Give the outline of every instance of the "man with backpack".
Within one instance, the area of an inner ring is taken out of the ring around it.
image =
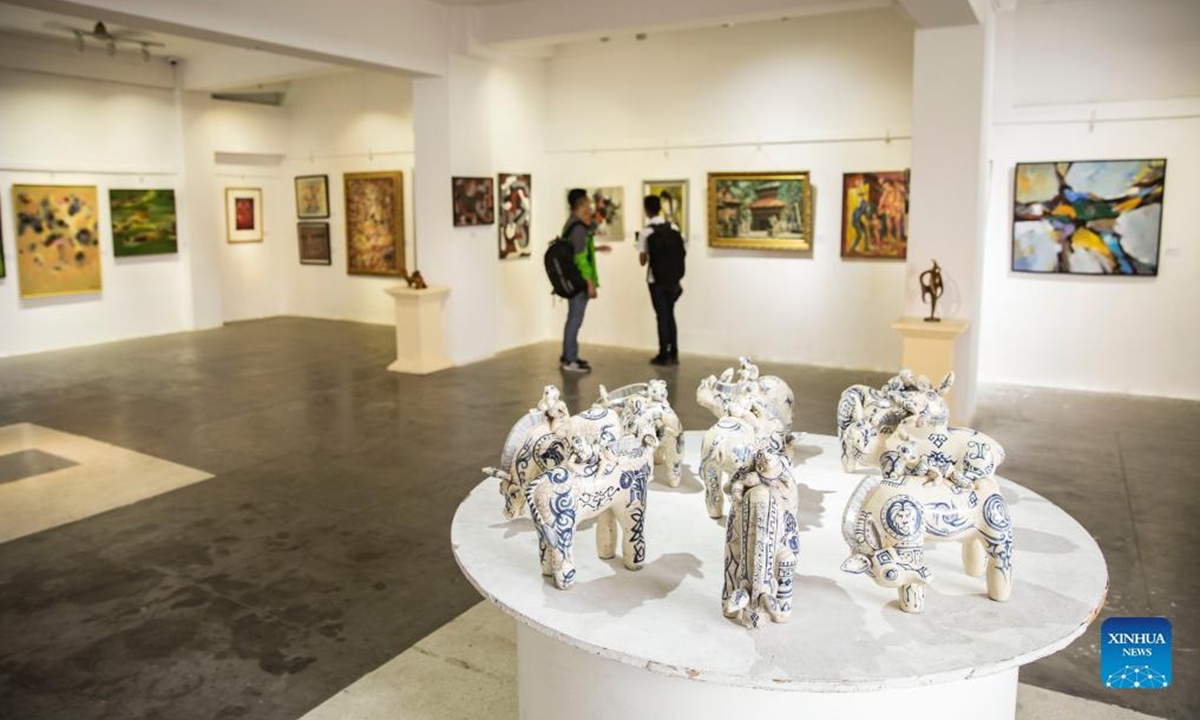
[[[674,313],[674,305],[682,293],[681,283],[685,270],[686,242],[677,226],[662,217],[662,201],[658,195],[649,195],[644,198],[644,209],[649,223],[638,236],[639,263],[647,268],[647,281],[652,304],[656,315],[659,352],[649,363],[661,366],[678,364],[677,328]]]
[[[547,270],[557,294],[567,297],[568,310],[564,331],[562,354],[560,358],[561,369],[568,372],[586,373],[591,371],[590,364],[579,357],[578,336],[588,301],[598,296],[599,282],[595,259],[596,252],[608,252],[612,247],[605,245],[595,246],[591,222],[594,212],[591,200],[585,190],[577,188],[567,193],[570,212],[559,239],[553,245],[560,243],[571,248],[573,268],[556,265],[555,255],[565,254],[565,247],[560,246],[547,253]],[[581,285],[576,289],[575,285],[581,280]]]

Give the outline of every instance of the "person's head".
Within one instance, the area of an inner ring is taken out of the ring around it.
[[[571,213],[580,220],[586,222],[591,219],[592,211],[591,199],[586,191],[580,188],[576,188],[569,191],[567,199],[570,207]]]
[[[650,218],[656,217],[662,212],[662,202],[659,196],[651,194],[644,197],[643,205],[646,216]]]

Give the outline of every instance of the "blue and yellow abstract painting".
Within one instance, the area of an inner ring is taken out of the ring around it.
[[[1166,163],[1165,159],[1021,163],[1015,169],[1012,270],[1020,272],[1142,276],[1157,276]]]

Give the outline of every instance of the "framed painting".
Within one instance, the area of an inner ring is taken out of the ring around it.
[[[1,222],[0,225],[0,278],[6,277],[6,270],[3,243],[3,227]]]
[[[617,186],[603,187],[585,188],[593,204],[592,229],[596,241],[621,241],[625,239],[625,230],[624,226],[625,214],[624,188]],[[564,199],[569,192],[569,188],[564,194]]]
[[[708,173],[708,230],[710,246],[720,247],[811,252],[813,233],[813,191],[808,172],[782,172]]]
[[[297,217],[301,219],[322,219],[330,217],[328,175],[295,176],[294,182],[297,212]]]
[[[494,222],[494,180],[490,177],[452,177],[453,221],[456,227],[490,225]]]
[[[330,225],[326,222],[298,222],[298,235],[300,263],[304,265],[331,265]]]
[[[841,257],[846,258],[885,259],[906,259],[909,173],[905,171],[845,173],[843,177],[843,212],[841,234]]]
[[[643,182],[643,197],[655,195],[660,198],[662,205],[662,215],[666,220],[675,224],[680,230],[685,239],[688,235],[687,226],[689,204],[688,191],[688,182],[684,180],[652,180]],[[643,214],[643,225],[647,224],[647,219]]]
[[[16,231],[17,261],[20,297],[30,298],[101,292],[102,286],[98,223],[99,216],[97,187],[87,186],[13,185],[13,194]]]
[[[1166,159],[1017,163],[1014,174],[1014,200],[1011,269],[1015,272],[1139,276],[1156,276],[1158,271],[1162,206],[1165,187]]]
[[[531,253],[531,175],[527,174],[499,173],[498,178],[499,193],[498,210],[498,247],[500,260],[508,260],[529,257]]]
[[[403,176],[398,170],[381,172],[349,173],[344,175],[347,257],[347,274],[405,276],[403,208]]]
[[[161,254],[178,253],[175,194],[173,189],[109,189],[109,201],[113,248],[115,257]]]
[[[226,201],[227,243],[263,242],[263,221],[262,192],[261,188],[225,188]]]

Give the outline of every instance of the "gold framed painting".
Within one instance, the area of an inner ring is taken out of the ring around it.
[[[22,299],[98,292],[102,291],[101,258],[99,243],[97,187],[93,186],[13,185],[13,191],[19,288]]]
[[[324,219],[330,217],[328,175],[311,175],[294,177],[294,185],[298,219]]]
[[[403,178],[400,171],[349,173],[344,174],[345,212],[348,274],[406,276],[404,253]]]
[[[909,171],[904,171],[845,173],[843,177],[843,203],[841,237],[841,257],[847,259],[906,259]]]
[[[263,241],[263,208],[261,188],[231,188],[225,188],[226,207],[227,243],[254,243]]]
[[[808,171],[787,172],[721,172],[708,174],[708,223],[709,245],[714,247],[811,252],[813,235],[813,190]]]
[[[648,180],[643,182],[643,198],[652,195],[658,196],[662,204],[662,217],[677,226],[684,237],[688,237],[688,212],[689,208],[688,185],[688,180]],[[643,212],[643,225],[649,224]]]

